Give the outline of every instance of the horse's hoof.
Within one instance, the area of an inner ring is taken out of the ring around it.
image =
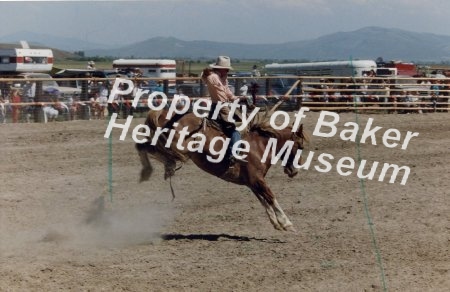
[[[171,174],[165,173],[164,176],[164,180],[166,180],[172,176]]]
[[[284,229],[286,231],[294,233],[297,233],[297,231],[293,225],[289,225],[291,226],[285,226]]]
[[[277,230],[284,231],[284,229],[281,225],[277,224],[273,224],[273,227]]]
[[[148,181],[152,173],[152,169],[143,169],[141,172],[139,183],[140,181],[140,183],[144,181]]]

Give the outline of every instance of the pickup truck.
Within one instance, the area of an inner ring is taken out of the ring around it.
[[[69,87],[59,86],[57,82],[49,74],[43,73],[21,73],[14,76],[8,76],[8,78],[12,78],[23,79],[30,82],[30,83],[35,84],[34,79],[46,79],[42,81],[42,87],[43,91],[50,88],[53,88],[59,91],[60,95],[60,98],[64,100],[78,98],[81,93],[81,89]],[[22,82],[19,80],[16,82],[21,85],[21,88],[24,88],[26,82]],[[31,97],[34,97],[35,93],[35,89],[33,89],[31,93]]]

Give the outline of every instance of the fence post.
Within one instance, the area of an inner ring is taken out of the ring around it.
[[[88,80],[82,80],[81,83],[81,93],[80,100],[88,102],[89,100],[88,84]],[[81,106],[81,118],[84,119],[89,120],[90,118],[90,105],[88,104]]]
[[[266,97],[270,95],[271,88],[270,87],[270,78],[266,78],[265,83],[265,87]]]
[[[166,96],[168,96],[169,82],[169,80],[168,79],[164,79],[163,82],[163,92],[164,92]]]
[[[302,79],[300,79],[300,81],[297,86],[297,90],[296,105],[296,110],[300,110],[301,106],[302,108],[303,94],[303,90]]]
[[[393,99],[394,105],[393,103],[394,107],[394,111],[392,112],[397,113],[397,96],[395,95],[394,94]]]
[[[204,95],[204,89],[205,87],[202,79],[200,78],[199,82],[200,92],[200,96],[203,97]]]
[[[239,79],[234,79],[235,82],[233,83],[235,84],[234,93],[235,96],[239,96],[240,94],[241,80]]]
[[[34,121],[38,123],[43,121],[43,107],[39,104],[42,100],[43,90],[42,85],[43,87],[43,82],[41,81],[36,81],[36,84],[34,102],[35,104],[33,112],[34,117]]]

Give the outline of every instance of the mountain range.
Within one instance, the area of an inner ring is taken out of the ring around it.
[[[375,27],[366,27],[354,31],[346,32],[338,32],[322,36],[316,39],[295,41],[276,44],[251,44],[207,41],[200,40],[190,41],[181,40],[173,37],[156,37],[120,47],[112,47],[108,45],[91,43],[71,38],[61,38],[24,32],[0,38],[0,42],[17,42],[22,39],[26,39],[31,44],[35,43],[69,51],[76,51],[83,50],[86,56],[109,56],[119,58],[141,58],[212,59],[219,55],[228,55],[233,58],[242,59],[297,60],[308,60],[312,61],[329,60],[364,59],[374,59],[381,57],[386,60],[397,60],[421,62],[441,62],[450,60],[450,36],[427,33],[421,33],[391,28]]]

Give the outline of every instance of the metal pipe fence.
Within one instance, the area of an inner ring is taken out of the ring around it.
[[[280,110],[294,111],[302,107],[307,107],[314,111],[326,110],[331,111],[358,111],[374,113],[408,113],[449,112],[450,79],[442,78],[429,78],[337,77],[311,76],[264,76],[262,77],[229,77],[229,86],[237,96],[247,96],[248,100],[247,104],[254,104],[260,107],[270,107],[289,92]],[[23,122],[47,122],[51,120],[59,121],[103,119],[115,112],[125,118],[129,115],[142,116],[148,111],[148,95],[155,90],[164,92],[171,101],[175,94],[184,94],[192,101],[202,98],[208,98],[208,91],[200,78],[185,77],[163,80],[162,89],[157,87],[157,82],[162,78],[127,78],[133,82],[135,89],[129,94],[122,96],[113,103],[108,103],[107,98],[116,79],[98,78],[66,78],[50,79],[59,82],[52,88],[45,85],[49,79],[38,79],[28,80],[13,78],[0,78],[0,123]],[[130,106],[138,90],[144,92],[136,108]],[[75,84],[77,91],[70,90],[58,84]]]

